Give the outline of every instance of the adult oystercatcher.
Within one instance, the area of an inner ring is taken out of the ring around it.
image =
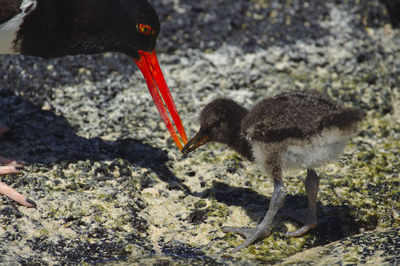
[[[91,54],[105,52],[120,52],[132,57],[143,74],[150,92],[161,116],[177,146],[181,150],[187,139],[182,123],[163,75],[154,50],[160,29],[159,19],[153,7],[145,0],[0,0],[0,54],[20,54],[47,58],[81,54]],[[0,181],[0,192],[28,207],[33,207],[34,203]],[[14,161],[0,157],[0,174],[17,173],[19,165]],[[0,124],[0,135],[8,129]],[[176,132],[174,125],[179,133],[180,139]]]
[[[303,227],[293,232],[288,232],[287,236],[300,236],[315,227],[317,223],[316,208],[316,201],[319,184],[319,178],[313,168],[337,158],[342,153],[347,141],[358,131],[358,124],[362,117],[359,111],[341,106],[328,97],[315,91],[295,91],[293,92],[283,93],[271,98],[263,100],[249,112],[232,100],[224,99],[218,99],[208,104],[202,111],[200,115],[200,130],[181,151],[186,154],[211,141],[227,144],[247,159],[254,161],[272,177],[274,182],[274,189],[268,211],[261,223],[255,228],[244,228],[226,227],[222,229],[226,232],[238,233],[246,237],[246,241],[231,251],[234,252],[246,247],[259,239],[270,236],[273,219],[279,209],[283,205],[286,192],[282,180],[282,170],[300,168],[307,169],[305,185],[308,202],[308,211],[306,217],[296,213],[284,212],[282,216],[291,217],[303,223]]]

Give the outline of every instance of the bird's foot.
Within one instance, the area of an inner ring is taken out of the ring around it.
[[[317,223],[316,219],[312,218],[310,215],[306,216],[305,216],[294,211],[287,211],[287,210],[281,212],[277,214],[277,217],[282,218],[290,218],[295,220],[303,224],[303,226],[299,229],[295,231],[285,233],[289,237],[295,237],[304,235],[306,233],[312,229],[316,227]]]
[[[247,247],[255,242],[255,241],[263,239],[269,236],[271,233],[269,229],[262,228],[259,226],[255,227],[257,228],[249,228],[245,227],[241,228],[233,227],[226,227],[222,228],[223,231],[227,233],[234,233],[243,235],[246,239],[246,241],[229,252],[232,252],[230,253],[236,252],[242,249]]]
[[[28,207],[36,207],[36,203],[28,198],[27,198],[18,192],[14,189],[10,187],[6,184],[2,182],[0,182],[0,194],[3,194],[22,205]],[[18,164],[15,160],[5,158],[0,156],[0,164],[2,164],[2,166],[0,166],[0,175],[18,173],[19,171],[23,166],[22,164]],[[6,126],[0,125],[0,136],[5,133],[9,130]]]
[[[10,187],[6,184],[2,182],[0,182],[0,194],[3,194],[22,205],[28,207],[36,207],[36,203],[28,198],[27,198],[18,192],[14,189]],[[0,157],[0,163],[3,163],[7,165],[3,166],[0,166],[0,175],[5,174],[9,174],[18,173],[19,171],[23,166],[24,165],[16,163],[16,161],[7,159],[3,157]]]
[[[28,198],[27,198],[18,192],[14,189],[10,187],[6,184],[2,182],[0,182],[0,194],[3,194],[22,205],[28,207],[36,207],[36,203]]]
[[[36,203],[28,198],[27,198],[18,192],[14,189],[2,182],[0,182],[0,194],[3,194],[22,205],[28,207],[36,207]],[[9,174],[18,173],[19,171],[23,166],[24,165],[16,163],[16,161],[7,159],[3,157],[0,157],[0,163],[7,164],[4,166],[0,166],[0,175],[5,174]]]
[[[23,166],[23,164],[20,164],[18,163],[14,160],[5,158],[0,156],[0,164],[3,164],[3,166],[0,166],[0,175],[17,173],[20,171]]]
[[[28,207],[36,207],[36,203],[28,198],[27,198],[18,192],[14,189],[2,182],[0,182],[0,194],[3,194],[22,205]],[[15,160],[8,159],[0,156],[0,164],[6,164],[2,166],[0,166],[0,175],[18,173],[23,166],[22,164],[18,164]]]

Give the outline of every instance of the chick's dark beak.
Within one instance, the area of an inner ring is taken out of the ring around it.
[[[206,135],[201,131],[200,131],[184,146],[181,152],[185,155],[195,150],[199,147],[209,142],[210,142],[210,137]]]

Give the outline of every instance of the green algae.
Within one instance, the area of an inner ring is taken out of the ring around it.
[[[207,209],[208,216],[211,217],[224,218],[228,216],[229,212],[229,208],[228,208],[222,204],[219,203],[215,200],[211,200],[211,204],[210,205]]]

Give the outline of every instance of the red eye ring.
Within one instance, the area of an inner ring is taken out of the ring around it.
[[[151,26],[146,24],[137,24],[137,28],[138,32],[144,35],[149,35],[152,31]]]

